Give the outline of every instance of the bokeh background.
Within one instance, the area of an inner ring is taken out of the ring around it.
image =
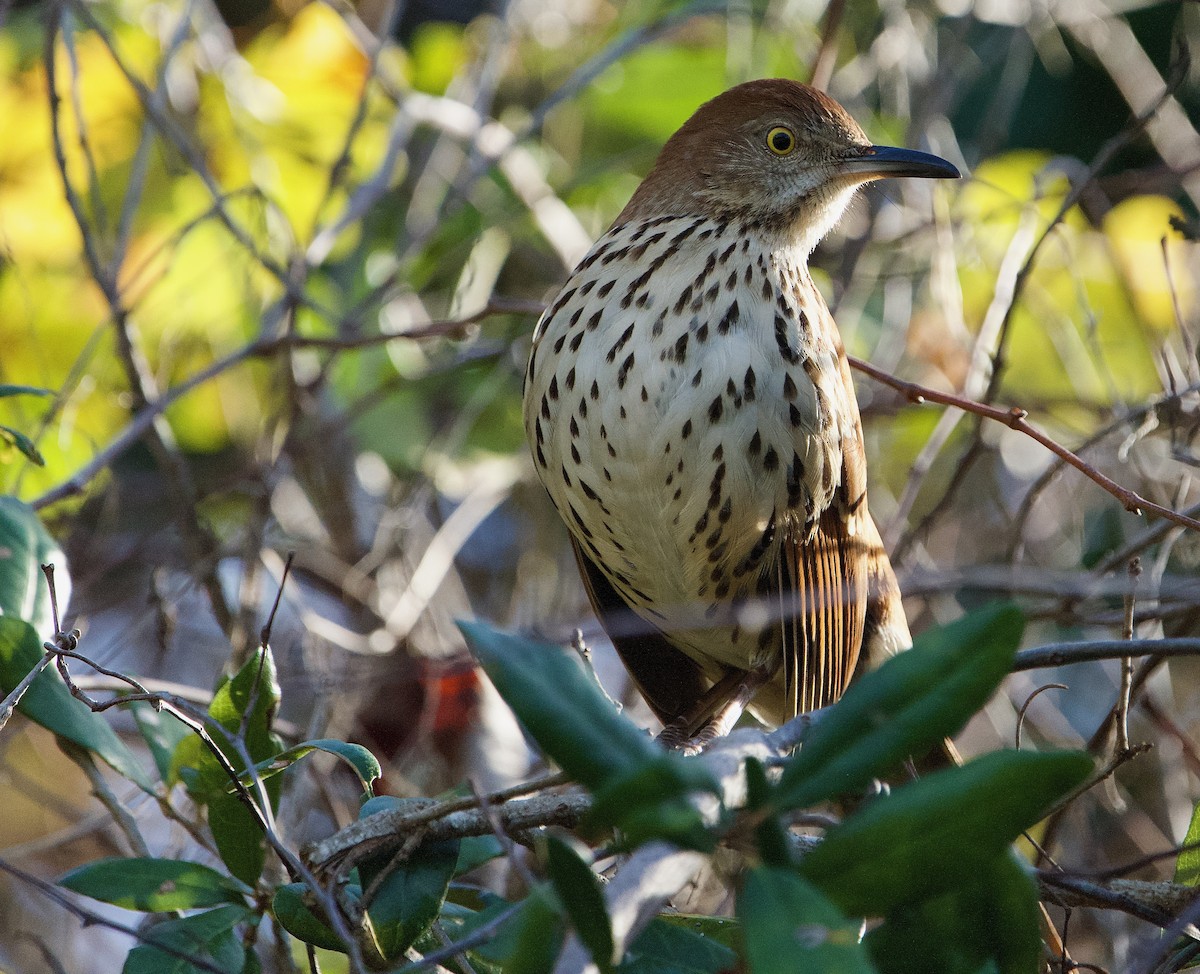
[[[282,672],[285,730],[363,742],[385,762],[387,787],[396,795],[433,795],[469,776],[487,787],[514,781],[537,764],[506,711],[475,672],[452,620],[474,616],[566,644],[581,631],[611,692],[624,693],[557,523],[527,460],[520,417],[520,378],[538,308],[625,203],[663,142],[701,101],[744,79],[778,76],[822,82],[877,142],[927,148],[957,163],[967,176],[957,185],[904,181],[869,188],[814,258],[814,273],[854,354],[908,381],[1029,412],[1030,421],[1122,485],[1172,509],[1197,513],[1200,120],[1200,4],[1135,0],[1018,0],[637,2],[512,0],[508,3],[256,0],[40,0],[0,5],[0,382],[47,390],[0,398],[0,490],[34,504],[67,550],[74,586],[68,614],[91,658],[204,702],[218,676],[255,645],[288,551],[297,555],[272,639]],[[915,404],[859,375],[869,446],[873,506],[897,565],[914,631],[947,621],[988,600],[1014,597],[1028,614],[1027,645],[1121,636],[1131,599],[1138,638],[1198,634],[1200,536],[1137,515],[1024,435],[957,410]],[[1135,713],[1134,738],[1155,744],[1059,825],[1055,853],[1079,870],[1115,867],[1180,843],[1200,792],[1200,695],[1194,663],[1148,668]],[[0,738],[0,858],[44,876],[126,848],[89,782],[38,729],[14,721]],[[1012,742],[1020,706],[1048,681],[1066,687],[1037,697],[1023,718],[1025,746],[1083,746],[1117,699],[1115,663],[1015,675],[962,740],[969,753]],[[117,970],[129,940],[75,925],[16,881],[0,879],[0,970]],[[321,773],[294,776],[285,830],[298,844],[354,817],[352,791],[322,764]],[[1154,929],[1117,913],[1074,912],[1068,941],[1079,959],[1120,970]],[[115,797],[147,822],[157,854],[184,848],[188,836],[128,788]],[[1169,878],[1169,857],[1132,875]]]

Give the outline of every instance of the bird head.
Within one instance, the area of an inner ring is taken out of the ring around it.
[[[692,214],[737,219],[780,233],[806,256],[841,216],[857,188],[876,179],[899,176],[954,179],[960,174],[952,164],[936,156],[914,150],[872,145],[858,124],[837,102],[819,90],[790,80],[770,79],[740,84],[702,105],[666,143],[655,165],[616,222],[670,214]]]

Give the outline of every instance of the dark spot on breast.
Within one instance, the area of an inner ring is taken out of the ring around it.
[[[691,285],[687,285],[680,294],[674,306],[674,313],[679,316],[691,300],[693,289]]]
[[[787,321],[782,315],[776,314],[774,321],[774,333],[777,346],[781,357],[790,364],[796,364],[799,360],[799,354],[791,347],[787,331]]]
[[[783,395],[786,400],[791,401],[795,399],[798,392],[797,387],[790,373],[785,373],[785,377],[783,387]]]
[[[542,417],[547,420],[551,419],[551,414],[547,397],[543,394],[540,411]]]
[[[586,419],[588,412],[587,401],[582,397],[581,397],[578,404],[577,411],[580,417]]]
[[[651,337],[659,337],[662,333],[667,310],[664,309],[655,321],[651,329]]]
[[[721,396],[717,396],[710,404],[708,411],[708,415],[710,422],[715,423],[719,421],[723,412],[723,402]]]
[[[616,282],[616,278],[614,278],[607,281],[597,289],[597,296],[604,299],[610,293]]]
[[[558,386],[557,377],[556,375],[552,377],[548,390],[551,401],[557,401],[559,396],[559,391]]]
[[[756,375],[752,367],[748,367],[743,380],[743,397],[746,402],[751,402],[755,400],[756,396]]]
[[[564,384],[566,389],[569,391],[573,390],[575,384],[576,374],[576,370],[573,365],[566,375]]]
[[[566,334],[564,333],[557,338],[554,343],[553,348],[554,354],[560,354],[566,339]],[[532,357],[531,362],[532,364]]]
[[[585,332],[577,331],[572,337],[568,345],[570,352],[576,353],[582,341]]]
[[[581,457],[576,445],[573,442],[570,446],[570,451],[573,462],[578,466],[581,462]]]
[[[789,419],[790,425],[794,428],[799,428],[803,422],[803,418],[800,411],[794,403],[790,403],[789,406]]]
[[[681,438],[686,439],[691,435],[692,429],[692,421],[688,418],[684,423],[681,429]]]
[[[578,437],[579,433],[579,427],[576,418],[572,415],[569,425],[569,431],[572,438]],[[540,421],[537,427],[540,435]]]
[[[763,456],[762,462],[764,469],[768,472],[776,470],[779,465],[779,457],[774,447],[768,447]]]
[[[635,353],[631,352],[622,363],[618,371],[618,388],[623,388],[626,382],[629,372],[634,365],[635,357]]]
[[[594,401],[597,401],[599,397],[599,389],[597,381],[594,379],[589,391],[590,398]]]
[[[685,332],[676,340],[674,347],[674,355],[676,360],[682,364],[685,360],[689,337],[689,333]]]
[[[702,369],[698,369],[692,378],[691,383],[692,387],[698,387],[702,380]]]
[[[720,320],[718,324],[717,329],[720,334],[727,334],[733,325],[736,324],[740,316],[740,309],[737,301],[735,299],[729,306]]]
[[[756,456],[761,450],[761,444],[762,444],[760,431],[756,430],[751,439],[748,446],[748,451],[751,456]]]
[[[543,469],[548,469],[547,462],[540,442],[536,447],[536,457],[539,464]]]
[[[610,363],[614,362],[616,356],[628,342],[632,336],[634,330],[635,324],[631,323],[624,331],[615,343],[610,348],[606,356],[606,360]]]
[[[709,330],[708,323],[703,323],[696,329],[695,334],[698,342],[703,343],[707,341]]]

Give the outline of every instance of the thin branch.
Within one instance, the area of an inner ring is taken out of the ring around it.
[[[1140,515],[1147,511],[1192,530],[1200,531],[1200,520],[1191,517],[1148,500],[1136,492],[1117,483],[1026,421],[1027,412],[1019,407],[1002,408],[951,393],[944,393],[919,384],[900,379],[860,359],[849,357],[851,366],[899,392],[914,404],[922,404],[928,401],[954,407],[1003,424],[1030,437],[1071,466],[1078,470],[1121,502],[1126,511]]]

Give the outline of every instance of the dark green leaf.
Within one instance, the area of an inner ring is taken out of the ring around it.
[[[24,394],[42,396],[48,396],[53,394],[51,390],[39,387],[24,385],[4,384],[0,383],[0,398]]]
[[[380,953],[386,959],[396,960],[437,918],[458,861],[459,848],[457,840],[423,844],[399,866],[389,869],[390,856],[379,857],[360,866],[364,895],[371,895],[372,888],[383,870],[388,871],[367,907],[367,920]]]
[[[795,974],[799,971],[826,972],[830,974],[873,974],[874,969],[859,938],[859,922],[847,919],[825,895],[793,872],[772,867],[758,867],[746,873],[737,901],[737,914],[743,928],[746,959],[751,974]]]
[[[999,974],[1027,974],[1037,970],[1042,947],[1036,885],[1027,871],[1008,850],[957,889],[914,905],[903,905],[888,915],[884,923],[867,934],[866,944],[881,974],[924,974],[932,969],[942,974],[973,974],[988,966]],[[922,944],[921,952],[913,951],[913,944]]]
[[[153,757],[161,778],[166,781],[170,778],[172,757],[177,747],[183,739],[194,733],[189,727],[166,712],[156,710],[150,703],[140,702],[128,705],[137,726]]]
[[[1194,886],[1200,885],[1200,846],[1196,845],[1200,842],[1200,803],[1194,809],[1183,844],[1185,848],[1180,853],[1177,860],[1174,877],[1174,882],[1185,885]]]
[[[105,719],[71,696],[52,663],[43,670],[27,689],[18,706],[27,717],[59,736],[76,744],[95,755],[146,792],[153,793],[154,787],[149,776]],[[0,698],[8,693],[41,662],[44,654],[37,634],[28,623],[8,616],[0,616]]]
[[[741,924],[735,918],[694,914],[664,914],[659,918],[662,922],[675,926],[679,926],[733,950],[738,950],[742,942]]]
[[[211,797],[207,804],[207,821],[221,859],[233,876],[253,886],[260,876],[266,860],[267,844],[263,828],[257,817],[235,793]],[[272,806],[277,805],[279,794],[279,781],[267,781],[264,786]],[[257,793],[252,791],[257,801]]]
[[[45,466],[45,460],[38,450],[35,443],[27,436],[14,428],[4,425],[0,425],[0,440],[7,439],[17,448],[19,452],[36,465]]]
[[[495,936],[471,952],[489,963],[499,965],[506,974],[550,974],[564,941],[564,923],[547,883],[531,891],[508,920],[503,922]],[[511,908],[508,903],[497,903],[477,913],[462,924],[460,936],[466,936]]]
[[[257,817],[229,787],[233,784],[225,769],[197,734],[182,740],[176,748],[171,767],[171,778],[183,780],[193,798],[207,807],[209,824],[222,859],[233,875],[251,885],[256,882],[265,862],[265,838]],[[218,687],[209,708],[210,718],[231,735],[241,734],[245,748],[254,762],[272,759],[283,750],[282,742],[271,732],[271,722],[279,702],[279,688],[272,653],[259,648],[234,676]],[[209,728],[210,735],[235,771],[241,772],[246,766],[238,749],[220,729]],[[277,804],[280,782],[276,779],[263,782],[272,807]],[[259,801],[257,789],[249,788],[251,795]]]
[[[335,755],[351,766],[360,779],[368,796],[372,796],[372,784],[382,773],[378,762],[368,749],[360,745],[343,742],[335,739],[319,739],[303,742],[255,765],[258,776],[264,780],[279,773],[309,754],[319,751]],[[242,772],[243,783],[249,783],[253,777],[247,772]]]
[[[760,858],[763,864],[783,867],[791,864],[791,855],[786,831],[777,815],[767,814],[754,830]],[[767,806],[772,796],[772,791],[764,766],[756,759],[752,757],[747,759],[745,767],[747,786],[747,811],[756,811]]]
[[[159,949],[155,945],[168,946],[185,955],[204,960],[230,974],[241,974],[245,958],[242,942],[235,929],[238,925],[253,918],[244,907],[230,905],[175,920],[165,921],[145,930],[146,942],[129,951],[122,974],[198,974],[203,970],[187,960]]]
[[[895,790],[891,795],[879,798],[835,828],[800,864],[800,872],[851,916],[881,916],[901,906],[960,886],[995,860],[1022,831],[1036,823],[1053,803],[1087,778],[1093,767],[1092,758],[1078,752],[1034,753],[1003,751],[981,757],[963,766],[936,772]]]
[[[574,780],[595,789],[647,762],[662,757],[664,751],[630,721],[619,715],[578,661],[559,647],[519,638],[477,623],[458,623],[474,655],[502,697],[535,740]]]
[[[703,817],[687,798],[692,792],[703,791],[720,795],[720,790],[710,773],[698,762],[682,759],[677,755],[660,752],[657,755],[616,776],[596,791],[594,804],[586,816],[584,827],[592,831],[608,827],[621,829],[630,845],[656,838],[672,841],[684,847],[707,851],[713,847],[714,840],[705,827]]]
[[[206,866],[182,860],[142,858],[110,858],[95,861],[71,871],[58,880],[59,885],[78,893],[127,909],[151,912],[163,912],[213,906],[224,903],[243,904],[245,896],[251,895],[253,890]]]
[[[893,769],[908,756],[921,756],[944,738],[955,734],[986,701],[1010,669],[1023,627],[1021,612],[1008,604],[987,608],[920,637],[912,649],[893,658],[852,685],[840,702],[813,728],[799,753],[786,765],[777,789],[776,804],[781,809],[804,807],[837,795],[860,790],[874,778]]]
[[[737,956],[734,950],[686,925],[676,922],[677,917],[656,917],[627,949],[624,960],[615,970],[620,974],[715,974],[736,969]],[[732,926],[734,922],[720,918],[704,918],[718,920]]]
[[[488,862],[504,855],[504,848],[496,837],[491,835],[465,837],[460,842],[458,861],[455,870],[455,876],[461,876]]]
[[[53,564],[55,568],[55,585],[60,606],[66,606],[69,600],[71,585],[65,559],[57,544],[44,527],[32,508],[11,496],[0,496],[0,615],[28,621],[45,639],[54,636],[52,616],[47,584],[41,568],[42,564]]]
[[[573,845],[567,839],[549,833],[546,837],[546,861],[547,871],[568,917],[580,940],[602,972],[613,970],[614,948],[610,919],[598,879],[592,869]]]
[[[272,901],[272,912],[280,924],[289,934],[306,943],[326,949],[345,953],[346,946],[326,922],[306,906],[305,898],[308,887],[303,882],[281,885],[277,890]],[[352,900],[357,901],[361,895],[361,889],[355,885],[347,885],[343,891]]]

